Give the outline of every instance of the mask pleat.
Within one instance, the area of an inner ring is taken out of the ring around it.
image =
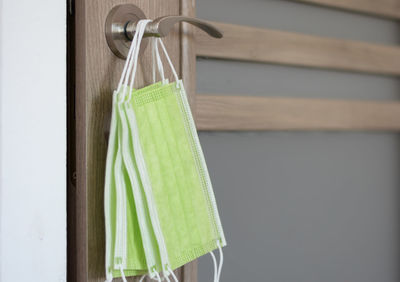
[[[154,280],[179,281],[172,270],[218,248],[220,260],[218,264],[212,252],[215,268],[214,282],[219,280],[223,259],[221,247],[226,244],[209,176],[184,88],[175,71],[161,38],[153,39],[152,45],[153,59],[153,83],[156,79],[156,66],[162,81],[139,89],[133,89],[142,37],[145,27],[149,20],[139,21],[117,91],[113,93],[113,107],[106,167],[105,191],[106,263],[107,282],[116,277],[121,277],[125,281],[125,276],[143,275],[141,281],[146,275]],[[164,78],[164,72],[158,49],[159,43],[177,81],[170,83]]]

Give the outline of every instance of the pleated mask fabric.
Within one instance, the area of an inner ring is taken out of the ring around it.
[[[214,281],[219,281],[223,258],[221,249],[226,243],[208,171],[182,81],[178,77],[161,39],[157,38],[153,39],[153,84],[138,90],[133,89],[140,44],[148,20],[141,20],[138,25],[118,88],[113,95],[113,106],[106,167],[105,194],[106,246],[106,267],[107,281],[111,281],[114,277],[123,277],[144,274],[161,281],[160,273],[168,281],[171,274],[176,282],[173,270],[209,252],[213,259],[215,268]],[[161,46],[176,80],[170,84],[164,77],[164,72],[157,45]],[[213,252],[219,248],[220,262],[218,267]],[[155,73],[156,65],[162,82],[155,83]]]
[[[127,93],[135,90],[128,87],[120,87],[113,93],[113,107],[106,168],[105,195],[106,246],[106,272],[108,281],[115,277],[136,275],[148,273],[150,269],[155,269],[155,264],[160,264],[158,248],[154,239],[154,232],[149,221],[148,209],[142,195],[140,179],[137,176],[137,170],[135,162],[129,162],[132,152],[128,150],[133,147],[129,144],[129,133],[127,129],[125,114],[121,109],[121,105]],[[135,55],[134,44],[130,50],[131,58],[130,65]],[[136,34],[132,44],[140,42],[139,36]],[[125,80],[124,86],[126,86],[129,75],[129,70]],[[156,87],[161,84],[153,84],[150,89]],[[138,92],[146,90],[142,89]]]
[[[159,218],[169,257],[172,268],[176,268],[199,257],[217,248],[219,242],[223,247],[226,243],[217,210],[209,176],[190,112],[182,83],[178,81],[156,89],[133,96],[132,103],[127,106],[127,111],[135,110],[140,140],[146,163]]]

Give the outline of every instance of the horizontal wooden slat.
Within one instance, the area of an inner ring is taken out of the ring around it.
[[[340,130],[383,131],[400,131],[400,102],[387,102],[342,100],[312,99],[255,97],[232,96],[196,95],[196,125],[199,130]]]
[[[305,2],[320,5],[342,9],[358,12],[394,19],[400,19],[400,0],[292,0],[299,2]]]
[[[226,59],[242,60],[303,66],[364,72],[393,75],[400,75],[400,47],[373,44],[355,41],[334,39],[281,31],[221,23],[213,23],[223,31],[224,35],[223,39],[212,39],[202,31],[196,31],[197,55]]]

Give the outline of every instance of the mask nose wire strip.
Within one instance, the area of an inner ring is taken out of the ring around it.
[[[122,264],[120,267],[120,270],[123,282],[127,282],[123,269]]]
[[[218,281],[217,280],[217,262],[214,254],[211,250],[210,254],[213,260],[214,270],[214,282]]]
[[[168,267],[168,270],[174,279],[175,282],[179,282],[173,271],[172,271],[170,267]]]
[[[221,280],[220,279],[221,272],[223,263],[223,253],[220,242],[218,241],[217,240],[217,245],[219,250],[220,260],[219,266],[218,268],[217,281]]]

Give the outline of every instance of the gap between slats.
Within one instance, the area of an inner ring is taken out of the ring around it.
[[[310,99],[296,98],[253,97],[202,95],[196,95],[196,125],[199,130],[237,131],[254,130],[296,130],[359,131],[400,131],[400,102],[386,102],[351,100]]]

